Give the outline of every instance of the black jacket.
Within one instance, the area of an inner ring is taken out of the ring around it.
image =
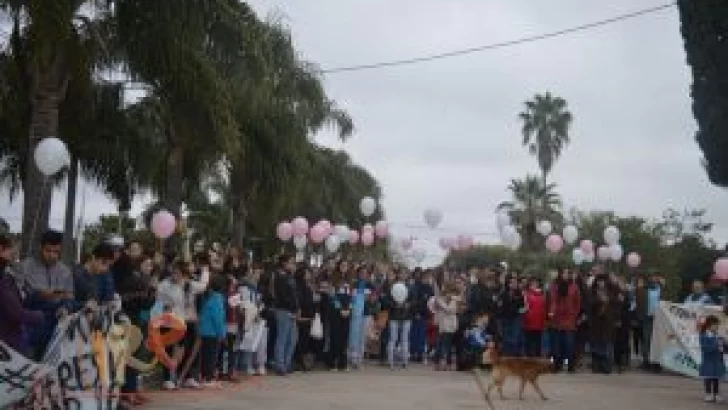
[[[467,310],[470,315],[474,315],[486,313],[493,317],[498,311],[500,300],[500,289],[495,287],[490,287],[479,283],[472,286],[468,295],[467,306]]]
[[[295,279],[292,274],[284,273],[279,271],[274,274],[271,279],[273,280],[273,307],[293,313],[297,313],[299,310],[299,305]]]

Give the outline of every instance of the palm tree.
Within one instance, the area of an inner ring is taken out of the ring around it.
[[[42,231],[47,228],[52,184],[41,173],[33,161],[26,160],[41,139],[51,136],[59,136],[59,110],[71,87],[88,87],[96,69],[102,62],[106,50],[104,40],[108,24],[106,12],[93,6],[101,5],[102,1],[76,0],[60,0],[40,3],[36,0],[0,0],[0,14],[11,18],[14,24],[10,37],[12,52],[17,54],[25,70],[22,74],[27,88],[25,97],[29,107],[27,138],[21,146],[24,170],[21,177],[24,197],[24,206],[22,230],[22,253],[27,254]]]
[[[536,94],[533,100],[524,102],[525,110],[518,115],[523,124],[522,127],[523,145],[528,147],[529,153],[537,157],[542,176],[542,182],[545,187],[548,174],[564,148],[569,142],[569,129],[573,118],[567,107],[567,102],[559,97],[554,97],[547,91],[544,95]]]
[[[346,113],[340,110],[327,96],[317,69],[310,64],[299,59],[288,30],[277,21],[269,21],[259,26],[261,30],[254,45],[257,54],[250,55],[233,65],[231,74],[236,80],[238,94],[235,99],[238,103],[236,113],[241,132],[245,137],[240,150],[230,157],[231,206],[233,217],[232,243],[241,246],[249,219],[250,205],[271,192],[280,193],[292,190],[299,174],[307,172],[308,166],[306,154],[310,145],[308,136],[328,124],[337,128],[343,140],[353,132],[352,121]]]
[[[161,153],[163,166],[159,190],[163,205],[171,212],[178,215],[185,196],[190,187],[198,183],[201,170],[214,166],[222,153],[233,151],[240,145],[240,137],[232,111],[231,91],[234,87],[219,68],[220,62],[237,58],[242,52],[257,21],[247,5],[236,0],[183,0],[150,2],[146,0],[116,0],[114,10],[118,50],[124,66],[135,79],[149,85],[152,93],[159,102],[161,127],[164,132],[164,149]]]
[[[561,211],[562,204],[559,194],[555,192],[556,184],[543,185],[542,179],[534,175],[528,175],[523,179],[512,179],[508,187],[513,199],[500,204],[496,209],[508,212],[515,226],[519,227],[523,238],[524,247],[528,250],[538,250],[542,245],[542,240],[537,231],[537,223],[542,220],[548,220],[554,223],[560,223],[562,218]]]

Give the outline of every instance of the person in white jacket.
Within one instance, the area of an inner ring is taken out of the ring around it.
[[[167,278],[158,284],[156,298],[156,309],[159,313],[164,312],[171,313],[181,318],[185,318],[185,293],[184,288],[189,275],[189,266],[188,262],[178,261],[173,264],[171,275]],[[164,380],[163,385],[164,389],[173,389],[177,387],[174,380],[174,374],[165,367],[163,373]],[[173,354],[178,346],[170,346],[167,348],[168,354]]]
[[[184,358],[180,363],[180,368],[187,370],[184,380],[183,387],[190,388],[199,388],[199,362],[198,357],[200,342],[198,327],[198,313],[197,302],[198,296],[206,290],[209,283],[210,275],[209,259],[206,255],[198,256],[195,264],[189,264],[189,275],[184,285],[184,316],[186,324],[186,329],[185,336],[182,342],[185,350]]]

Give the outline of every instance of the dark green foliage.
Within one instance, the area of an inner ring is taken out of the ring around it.
[[[699,126],[696,138],[704,157],[703,162],[711,182],[719,186],[728,187],[728,74],[728,11],[728,2],[724,0],[678,0],[681,23],[681,30],[684,40],[688,63],[691,67],[693,78],[692,92],[693,104],[693,112]]]

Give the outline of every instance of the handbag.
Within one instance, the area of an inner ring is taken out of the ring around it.
[[[314,339],[319,340],[323,339],[324,335],[323,326],[320,316],[317,312],[311,324],[310,333],[310,337]]]

